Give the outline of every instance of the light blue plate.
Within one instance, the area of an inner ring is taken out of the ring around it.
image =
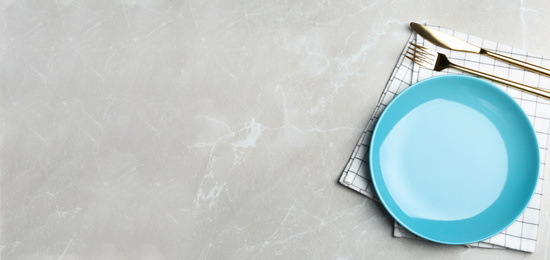
[[[374,130],[370,148],[370,168],[375,189],[381,201],[392,216],[403,226],[420,237],[444,244],[466,244],[481,241],[497,234],[513,223],[526,208],[535,190],[538,178],[539,164],[539,151],[535,132],[527,116],[516,102],[503,91],[486,81],[469,76],[450,75],[430,78],[413,85],[398,95],[383,112]]]

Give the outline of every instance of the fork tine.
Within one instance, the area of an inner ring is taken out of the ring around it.
[[[407,51],[407,54],[412,55],[412,57],[416,58],[423,61],[431,63],[432,62],[433,62],[435,57],[430,57],[425,54],[427,53],[419,52],[417,51],[411,48],[409,49],[413,51]]]
[[[431,64],[427,62],[417,59],[414,58],[407,55],[406,58],[407,58],[420,65],[427,68],[431,68]]]
[[[426,47],[416,44],[412,42],[409,42],[410,44],[418,48],[423,49],[428,49]]]
[[[426,57],[430,56],[434,58],[437,57],[437,53],[433,52],[430,50],[422,46],[417,46],[419,47],[415,48],[409,46],[409,49],[415,52],[420,54],[421,55]]]
[[[416,44],[411,42],[410,43],[409,50],[408,50],[406,55],[409,59],[418,64],[429,69],[434,69],[437,65],[438,53],[427,48]]]
[[[417,48],[430,53],[432,52],[427,48],[423,46],[416,44],[412,42],[409,42],[410,44]]]
[[[420,52],[428,54],[435,57],[439,54],[436,51],[432,50],[420,45],[410,42],[411,45],[415,47],[415,50]],[[410,45],[409,48],[411,48]]]
[[[414,62],[419,64],[423,66],[428,63],[427,61],[419,59],[417,56],[409,52],[407,52],[407,55],[405,57],[413,61]]]
[[[414,62],[419,62],[421,61],[417,60],[414,58],[408,55],[405,56],[405,57],[413,61]]]

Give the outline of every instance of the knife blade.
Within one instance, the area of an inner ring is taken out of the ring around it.
[[[531,71],[545,76],[550,77],[550,69],[542,67],[497,53],[492,51],[487,50],[472,44],[450,35],[415,22],[411,22],[410,26],[416,33],[435,45],[452,50],[476,53],[489,56],[494,58]]]

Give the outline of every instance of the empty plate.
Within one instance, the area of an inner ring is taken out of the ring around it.
[[[440,243],[453,244],[467,244],[484,240],[497,234],[513,223],[526,208],[535,190],[539,169],[539,148],[534,130],[527,116],[518,104],[502,90],[488,82],[474,77],[458,75],[437,76],[414,84],[394,98],[381,115],[373,132],[369,156],[371,173],[375,189],[382,203],[393,217],[403,226],[418,236]]]

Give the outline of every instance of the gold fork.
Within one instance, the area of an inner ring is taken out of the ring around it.
[[[545,90],[533,87],[499,77],[465,67],[452,63],[445,55],[416,44],[411,42],[410,44],[416,48],[409,46],[406,57],[422,66],[432,70],[439,71],[449,68],[453,68],[459,70],[494,81],[523,90],[527,92],[541,96],[550,99],[550,92]]]

